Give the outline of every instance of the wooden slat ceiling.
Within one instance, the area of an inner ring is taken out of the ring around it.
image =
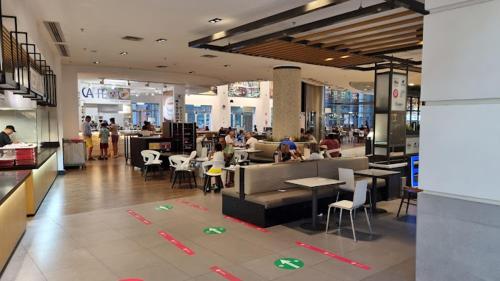
[[[346,67],[377,63],[382,60],[371,55],[388,54],[404,49],[417,49],[422,47],[423,27],[423,17],[411,11],[402,11],[348,24],[331,26],[327,29],[284,39],[261,43],[243,48],[235,51],[235,52],[244,54],[305,63],[337,67]]]

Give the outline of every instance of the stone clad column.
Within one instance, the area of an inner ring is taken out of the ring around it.
[[[300,67],[292,66],[278,66],[274,68],[273,77],[273,114],[272,119],[273,139],[276,141],[288,136],[297,137],[300,135],[300,123],[301,101],[301,71]]]

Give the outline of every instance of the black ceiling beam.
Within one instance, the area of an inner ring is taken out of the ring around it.
[[[272,33],[247,40],[241,41],[227,46],[222,50],[230,52],[249,46],[289,36],[300,33],[306,32],[345,21],[379,13],[385,11],[393,9],[393,5],[387,2],[382,3],[359,9],[345,13],[309,23]]]
[[[384,55],[375,55],[375,57],[390,61],[390,60],[404,64],[413,65],[421,65],[422,63],[422,61],[417,61],[409,59],[404,59],[390,56]]]
[[[242,25],[231,29],[215,33],[211,35],[189,42],[189,47],[202,48],[206,44],[219,40],[234,36],[243,33],[255,30],[269,25],[300,16],[316,11],[348,1],[349,0],[316,0],[301,6],[267,17]]]
[[[425,4],[416,0],[384,0],[392,4],[397,7],[402,7],[420,14],[424,15],[428,15],[429,13],[430,12],[425,9]]]

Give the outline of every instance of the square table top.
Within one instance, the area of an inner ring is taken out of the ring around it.
[[[306,178],[284,181],[288,183],[305,187],[313,188],[322,186],[335,185],[345,184],[345,182],[339,180],[326,178],[318,177],[308,177],[310,178]]]
[[[373,177],[385,177],[393,175],[399,174],[399,172],[393,171],[384,170],[380,169],[365,169],[367,170],[362,170],[354,171],[354,174],[357,175]]]

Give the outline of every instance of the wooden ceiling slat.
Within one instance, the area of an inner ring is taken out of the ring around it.
[[[411,11],[404,11],[401,12],[384,16],[378,17],[363,21],[338,27],[323,31],[298,37],[292,41],[295,42],[318,37],[326,35],[334,32],[338,32],[356,27],[359,27],[371,24],[389,20],[405,16],[413,15],[415,13]]]
[[[392,28],[399,28],[404,25],[418,23],[421,27],[423,22],[423,17],[416,17],[400,21],[390,23],[376,26],[364,29],[357,30],[346,33],[343,33],[326,37],[316,40],[308,42],[308,45],[312,45],[321,43],[326,44],[332,43],[332,42],[351,37],[357,35]]]
[[[361,52],[361,53],[372,50],[372,49],[376,49],[388,47],[395,45],[397,45],[409,43],[417,43],[421,41],[421,38],[406,38],[408,39],[397,40],[399,41],[388,42],[371,45],[362,46],[360,47],[351,49],[352,52]]]
[[[401,49],[409,47],[411,47],[419,45],[419,42],[413,42],[415,43],[411,43],[399,45],[394,45],[389,47],[385,47],[377,49],[371,49],[360,52],[360,54],[364,55],[366,54],[377,53],[387,51],[388,53],[392,50]]]
[[[344,49],[344,48],[352,50],[355,49],[362,49],[364,45],[365,46],[368,46],[381,43],[387,43],[391,41],[401,40],[411,38],[415,39],[416,38],[421,38],[421,37],[423,33],[422,31],[416,31],[418,32],[414,32],[386,37],[378,39],[363,41],[350,44],[342,45],[345,47],[339,47],[339,49]]]
[[[385,31],[371,34],[367,35],[358,36],[350,38],[344,40],[334,41],[327,44],[322,45],[323,48],[327,48],[335,46],[342,45],[362,40],[361,42],[365,41],[369,41],[365,39],[367,39],[390,35],[394,36],[399,33],[403,33],[411,31],[415,31],[421,29],[423,25],[411,25],[413,26],[409,26],[392,30]]]

